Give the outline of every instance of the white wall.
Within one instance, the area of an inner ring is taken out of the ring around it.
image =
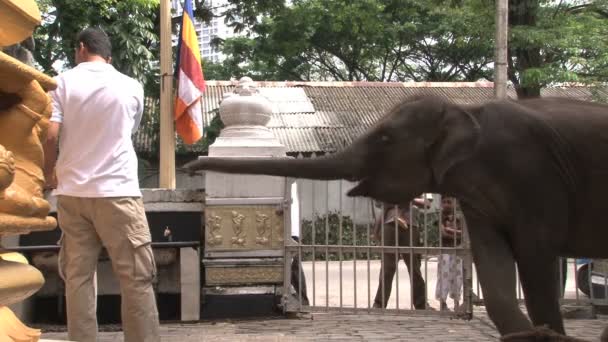
[[[370,200],[366,198],[353,198],[345,195],[356,184],[346,181],[318,181],[303,179],[297,179],[300,214],[300,219],[310,220],[314,217],[315,213],[321,215],[327,212],[338,211],[342,212],[344,216],[349,216],[357,223],[367,223],[372,221]],[[176,172],[176,188],[200,189],[205,187],[203,174],[198,174],[192,177],[185,173]],[[158,187],[158,174],[157,170],[151,169],[146,171],[145,175],[140,181],[142,188],[154,188]]]
[[[297,186],[299,214],[300,220],[312,220],[316,214],[323,215],[328,212],[342,212],[344,216],[349,216],[356,224],[365,224],[373,222],[371,203],[370,199],[359,197],[355,198],[346,196],[346,193],[355,186],[355,183],[342,180],[330,181],[319,181],[304,179],[297,179]],[[187,174],[178,171],[176,174],[176,188],[201,189],[205,188],[204,174],[200,173],[192,177]],[[158,171],[151,169],[146,172],[146,176],[140,181],[142,188],[154,188],[158,187]],[[438,210],[440,203],[440,196],[436,195],[432,197],[433,209]],[[286,194],[288,198],[291,194]]]
[[[301,219],[312,219],[317,214],[322,215],[327,212],[333,212],[337,211],[342,212],[344,216],[350,216],[355,223],[360,223],[364,224],[372,221],[371,206],[371,201],[366,198],[356,197],[358,198],[349,197],[345,194],[356,184],[348,181],[318,181],[303,179],[297,180],[300,203]]]

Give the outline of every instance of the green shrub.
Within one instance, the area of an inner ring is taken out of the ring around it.
[[[324,215],[315,214],[314,220],[302,220],[301,225],[301,243],[304,245],[313,245],[318,246],[315,251],[315,260],[352,260],[353,256],[353,252],[342,252],[341,258],[339,252],[327,252],[323,246],[347,245],[350,246],[376,246],[380,244],[373,239],[373,222],[366,224],[354,224],[350,216],[341,215],[336,211],[331,211]],[[438,227],[439,213],[431,213],[425,214],[419,210],[413,209],[413,224],[415,228],[422,229],[426,224],[427,230],[427,246],[439,246],[438,238],[439,236]],[[368,251],[364,249],[360,249],[357,253],[357,259],[368,259]],[[311,250],[307,250],[302,253],[302,260],[308,261],[313,259]],[[369,254],[369,259],[379,259],[381,254],[373,252]],[[422,232],[420,244],[424,244],[424,235]],[[314,228],[314,242],[313,239],[313,226]]]

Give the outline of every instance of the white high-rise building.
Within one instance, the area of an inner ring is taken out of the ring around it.
[[[236,36],[233,31],[233,29],[227,26],[224,21],[224,17],[214,17],[209,24],[205,24],[198,22],[195,18],[195,28],[199,41],[199,45],[201,53],[201,57],[206,61],[210,61],[215,63],[223,61],[226,57],[216,48],[211,46],[211,41],[216,37],[224,39]],[[205,0],[205,4],[212,9],[213,13],[217,15],[223,11],[229,5],[227,0]],[[189,0],[172,0],[173,16],[181,16],[183,3]],[[176,45],[178,37],[174,36],[172,39],[174,45]]]

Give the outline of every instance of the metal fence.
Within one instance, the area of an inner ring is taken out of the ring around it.
[[[472,265],[466,226],[463,221],[461,236],[448,246],[442,241],[439,221],[444,219],[437,195],[424,194],[424,205],[392,206],[363,198],[354,198],[344,201],[338,195],[339,207],[338,211],[322,210],[311,219],[299,221],[298,237],[292,240],[286,239],[285,252],[285,281],[284,292],[296,305],[286,305],[286,311],[401,312],[432,314],[449,314],[454,312],[466,316],[472,316]],[[442,310],[435,295],[438,273],[438,260],[443,256],[451,256],[459,270],[450,269],[460,275],[459,289],[453,289],[458,295],[458,308],[449,302],[449,310]],[[352,217],[341,215],[346,205],[355,208],[368,208],[369,212],[346,211],[353,212]],[[363,222],[356,216],[371,217],[376,219]],[[463,218],[458,209],[454,208],[452,215]],[[330,207],[327,195],[324,208]],[[313,196],[307,200],[316,199],[313,186]],[[362,206],[360,201],[365,201],[368,205]],[[399,224],[402,218],[405,224]]]
[[[606,269],[606,260],[589,259],[559,258],[558,264],[559,272],[560,303],[563,305],[573,305],[578,306],[583,305],[608,306],[608,269]],[[476,300],[475,303],[482,304],[483,293],[473,267],[473,296]],[[524,304],[524,295],[518,275],[517,273],[517,298],[520,303]]]
[[[284,305],[285,311],[329,311],[382,313],[387,312],[417,314],[457,315],[464,318],[472,317],[474,304],[483,305],[483,295],[473,265],[465,219],[456,204],[451,206],[437,194],[423,194],[416,201],[401,207],[383,204],[364,198],[351,198],[344,201],[342,196],[337,196],[339,203],[337,211],[329,210],[329,189],[325,189],[325,205],[312,204],[313,208],[326,207],[312,217],[294,222],[295,228],[291,228],[290,215],[286,215],[286,234],[291,234],[294,239],[285,239]],[[560,283],[564,284],[561,298],[562,304],[583,304],[608,305],[608,280],[605,276],[604,264],[597,261],[593,265],[572,259],[563,259],[560,263]],[[443,227],[451,226],[461,230],[460,238],[442,238]],[[302,206],[302,201],[314,201],[320,198],[313,192],[320,187],[312,185],[312,197],[299,198],[298,205]],[[399,212],[406,221],[404,225],[390,218]],[[518,298],[523,301],[523,293],[518,278],[517,285]],[[368,207],[369,213],[351,209]],[[351,212],[353,216],[344,216],[342,212]],[[585,291],[585,279],[589,288],[594,290]],[[374,219],[360,220],[358,216]],[[350,205],[350,210],[342,210]],[[368,204],[362,206],[361,200]]]

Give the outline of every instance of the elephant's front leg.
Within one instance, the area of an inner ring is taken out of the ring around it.
[[[529,315],[534,325],[539,326],[546,325],[553,330],[561,334],[565,334],[563,322],[560,311],[559,301],[560,285],[559,276],[558,259],[538,250],[538,246],[533,246],[528,242],[523,246],[517,246],[516,255],[521,282]]]
[[[489,316],[496,326],[501,335],[528,330],[532,327],[531,323],[519,308],[516,295],[515,261],[511,250],[503,235],[493,226],[482,221],[467,218],[473,256],[477,273],[483,293],[485,305]]]

